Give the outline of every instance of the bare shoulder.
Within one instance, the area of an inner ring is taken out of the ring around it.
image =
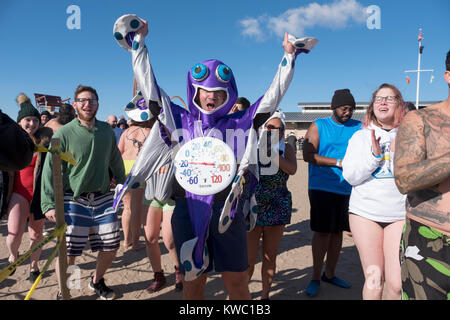
[[[309,127],[305,135],[305,139],[318,137],[319,135],[319,133],[317,125],[315,121],[313,121]]]
[[[443,123],[448,123],[450,116],[450,104],[448,100],[446,100],[439,103],[430,106],[426,108],[421,109],[411,113],[416,113],[423,121],[424,123],[431,124],[435,124],[439,125]]]
[[[44,126],[47,127],[51,126],[53,123],[57,122],[57,119],[55,118],[50,119]]]
[[[423,129],[424,135],[427,145],[427,154],[432,157],[440,155],[448,151],[450,144],[450,105],[448,100],[442,102],[417,111],[417,113],[423,123]]]
[[[138,133],[139,135],[139,127],[135,126],[131,126],[129,127],[123,131],[122,136],[124,136],[130,138],[135,138]]]
[[[123,131],[122,134],[122,135],[125,134],[129,134],[130,133],[130,129],[133,127],[129,127]]]
[[[420,116],[419,111],[410,111],[405,117],[400,124],[396,137],[395,150],[395,162],[399,163],[408,162],[414,159],[419,160],[425,158],[426,150],[426,146],[424,132],[424,127],[423,118]]]
[[[56,120],[58,119],[51,119],[43,126],[49,128],[54,132],[55,132],[60,128],[63,126]]]

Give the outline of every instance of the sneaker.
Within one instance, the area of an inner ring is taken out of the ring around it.
[[[332,278],[327,278],[324,272],[321,278],[322,281],[329,283],[342,288],[350,288],[351,286],[350,284],[343,280],[335,276]]]
[[[114,292],[111,288],[107,287],[104,281],[104,278],[100,279],[98,283],[94,284],[93,281],[93,276],[91,276],[91,280],[89,284],[89,288],[94,291],[95,291],[98,296],[103,300],[113,300],[115,296]]]
[[[29,278],[28,278],[30,282],[34,284],[34,283],[40,274],[40,271],[38,270],[33,270],[35,271],[31,271],[30,274]]]
[[[154,278],[151,284],[146,290],[152,293],[159,291],[166,283],[166,279],[162,269],[162,271],[153,273],[155,274]]]
[[[175,291],[179,292],[183,290],[182,274],[175,266]]]

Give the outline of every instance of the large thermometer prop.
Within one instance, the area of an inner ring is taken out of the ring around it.
[[[188,192],[199,195],[208,195],[215,194],[225,189],[232,182],[236,172],[236,162],[234,154],[231,148],[220,139],[209,137],[202,137],[191,140],[182,146],[174,158],[175,176],[179,184]]]

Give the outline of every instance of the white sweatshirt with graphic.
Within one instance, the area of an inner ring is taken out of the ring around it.
[[[355,133],[349,141],[345,156],[342,162],[343,172],[344,179],[353,186],[350,199],[349,208],[349,212],[366,218],[374,221],[390,223],[398,220],[405,219],[406,212],[405,207],[406,195],[402,195],[395,184],[393,172],[394,146],[397,129],[393,129],[388,132],[371,123],[367,128],[363,128]],[[375,157],[372,152],[372,145],[371,130],[375,130],[375,138],[380,138],[381,153],[380,157]]]

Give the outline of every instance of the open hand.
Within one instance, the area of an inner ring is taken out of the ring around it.
[[[372,152],[375,156],[379,156],[381,154],[381,150],[380,143],[381,137],[378,138],[378,140],[375,136],[375,130],[373,129],[371,130],[372,144]]]
[[[137,34],[139,34],[144,38],[148,33],[148,22],[146,20],[142,19],[139,19],[142,21],[143,25],[138,31],[137,29]]]
[[[285,33],[284,39],[283,42],[283,47],[286,53],[287,53],[291,54],[295,52],[295,48],[294,47],[288,40],[288,33]]]

